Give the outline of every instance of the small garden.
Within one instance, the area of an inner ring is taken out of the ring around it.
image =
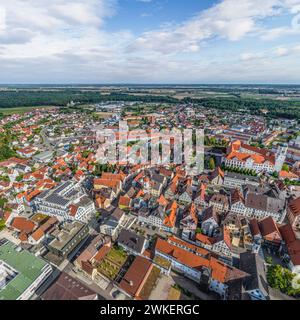
[[[102,274],[111,280],[114,280],[115,278],[118,274],[123,265],[127,259],[127,255],[125,251],[121,248],[116,246],[114,246],[108,253],[104,259],[100,264],[97,269],[98,269],[98,272]]]

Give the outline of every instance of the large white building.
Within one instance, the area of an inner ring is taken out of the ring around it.
[[[226,264],[212,256],[208,250],[198,247],[173,237],[171,237],[166,241],[158,238],[155,247],[155,255],[170,262],[171,264],[171,268],[181,273],[198,283],[206,284],[209,290],[213,291],[219,294],[222,299],[227,299],[231,284],[236,280],[242,279],[248,275],[240,270]]]
[[[245,144],[238,140],[238,141],[233,142],[229,148],[227,155],[223,159],[223,163],[228,167],[232,167],[236,168],[253,170],[258,173],[263,172],[273,173],[274,172],[280,172],[285,161],[288,148],[287,146],[279,146],[275,154],[267,149],[263,149],[255,147]]]
[[[67,181],[62,183],[54,189],[47,190],[35,197],[32,204],[34,210],[41,213],[59,218],[60,220],[67,221],[77,220],[80,221],[85,222],[89,219],[91,215],[95,210],[94,202],[90,199],[88,197],[80,186],[80,184],[74,181]]]

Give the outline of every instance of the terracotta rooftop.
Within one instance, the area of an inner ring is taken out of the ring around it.
[[[147,259],[140,256],[137,256],[131,265],[123,278],[120,283],[119,287],[123,290],[125,291],[133,297],[135,297],[143,283],[149,274],[153,266],[151,262]]]
[[[300,197],[299,197],[295,199],[290,201],[288,205],[289,210],[292,214],[295,217],[299,215],[300,215]]]

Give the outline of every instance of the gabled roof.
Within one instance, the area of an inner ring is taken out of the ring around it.
[[[42,229],[40,228],[39,227],[36,231],[31,234],[31,237],[36,241],[40,240],[44,235],[44,233]]]
[[[210,178],[210,180],[212,180],[216,178],[217,177],[225,178],[224,177],[224,172],[220,169],[222,168],[218,167],[211,173]]]
[[[297,238],[293,229],[291,225],[290,224],[286,224],[286,225],[279,227],[279,230],[283,239],[285,243],[291,260],[295,267],[300,265],[300,239],[297,239]]]
[[[129,268],[119,285],[119,287],[133,297],[135,297],[138,292],[140,288],[143,284],[145,280],[149,275],[149,273],[153,266],[151,262],[147,259],[140,256],[137,256]]]
[[[222,234],[214,240],[214,243],[217,243],[221,241],[224,241],[228,248],[230,249],[231,247],[231,241],[230,234],[229,230],[227,230],[224,226]]]
[[[220,222],[220,217],[217,212],[215,208],[212,206],[208,207],[203,213],[202,220],[204,222],[209,219],[212,218],[213,218],[218,225]]]
[[[22,217],[15,217],[11,225],[14,228],[20,231],[21,232],[30,233],[35,229],[36,225],[34,222],[26,218]]]
[[[131,231],[126,229],[122,229],[117,240],[119,244],[121,244],[127,247],[136,252],[141,254],[143,250],[145,244],[146,238],[135,233]]]
[[[258,223],[262,236],[268,240],[275,241],[273,240],[278,241],[280,242],[282,238],[276,223],[275,223],[274,219],[270,216],[262,220]],[[274,238],[273,236],[270,238],[271,235],[274,235]]]
[[[161,195],[158,200],[157,203],[158,201],[159,205],[166,207],[169,203],[169,201],[162,195]]]
[[[239,203],[240,202],[244,204],[244,198],[242,193],[239,189],[235,189],[231,196],[231,204]]]
[[[167,210],[167,215],[164,220],[163,224],[167,227],[171,228],[175,227],[176,219],[177,212],[178,206],[176,202],[177,201],[173,201],[173,203],[169,205],[171,206],[165,210]]]
[[[253,236],[260,235],[261,235],[260,229],[258,223],[257,219],[253,218],[254,219],[251,219],[249,223],[251,232]]]
[[[205,235],[201,233],[197,233],[196,236],[196,240],[204,244],[211,245],[215,242],[215,239]]]
[[[299,179],[299,176],[296,174],[292,172],[288,172],[283,170],[279,172],[279,176],[280,178],[289,179]]]
[[[130,207],[131,199],[129,197],[125,196],[120,196],[119,201],[119,206]]]
[[[113,180],[109,179],[97,178],[99,179],[94,179],[94,186],[101,186],[113,188],[119,187],[120,183],[121,185],[121,180],[116,180],[118,179]]]
[[[300,215],[300,197],[297,198],[292,200],[291,200],[288,205],[289,210],[292,214],[295,217]]]
[[[180,263],[194,269],[199,271],[205,268],[211,271],[211,277],[219,282],[224,283],[238,279],[244,278],[248,276],[248,274],[240,270],[225,264],[224,263],[209,255],[205,257],[201,256],[189,251],[182,248],[183,247],[178,247],[162,239],[158,238],[155,246],[155,250],[167,255],[171,257]]]
[[[229,205],[229,200],[227,195],[219,193],[215,193],[215,195],[214,193],[210,199],[210,202],[219,203],[225,205]]]

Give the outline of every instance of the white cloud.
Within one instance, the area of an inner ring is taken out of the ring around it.
[[[206,48],[219,39],[235,47],[244,38],[251,35],[253,43],[263,37],[270,39],[274,39],[286,34],[297,35],[297,30],[290,25],[268,30],[264,24],[264,19],[288,13],[296,15],[298,11],[300,0],[224,0],[186,20],[179,24],[167,23],[157,29],[141,34],[134,34],[129,30],[121,30],[112,33],[105,30],[105,20],[117,13],[117,0],[0,0],[0,63],[1,67],[0,82],[53,82],[99,82],[120,82],[124,81],[139,82],[203,82],[242,81],[242,79],[256,80],[262,82],[273,80],[277,72],[284,81],[290,71],[292,78],[299,77],[299,66],[292,67],[291,60],[280,57],[299,56],[300,47],[281,44],[272,44],[273,49],[254,52],[248,47],[245,53],[233,52],[224,57],[222,51],[213,53],[213,57],[206,53]]]
[[[280,57],[287,56],[289,54],[289,50],[287,48],[283,47],[279,47],[275,49],[275,54]]]
[[[0,42],[2,46],[2,55],[6,58],[14,58],[21,57],[25,58],[47,56],[52,56],[56,54],[77,51],[87,51],[96,47],[102,48],[104,45],[103,41],[104,37],[103,33],[100,29],[104,19],[112,15],[114,11],[115,0],[91,0],[87,1],[81,0],[52,0],[51,2],[43,0],[29,0],[25,1],[19,0],[0,0],[0,12],[6,12],[5,19],[6,28],[0,28]]]
[[[266,57],[265,54],[266,53],[257,52],[259,53],[254,53],[248,52],[250,53],[245,53],[241,54],[240,59],[243,61],[248,61],[261,59]]]
[[[189,48],[194,48],[199,45],[202,41],[216,37],[227,39],[231,41],[237,41],[250,34],[259,30],[258,22],[267,17],[278,15],[280,12],[279,6],[282,5],[280,0],[238,0],[223,0],[223,1],[197,15],[191,19],[179,25],[169,25],[155,31],[145,33],[134,42],[129,48],[131,50],[149,50],[158,51],[167,54],[176,52],[185,51]]]
[[[0,7],[0,32],[3,32],[6,28],[6,12],[5,8]]]

